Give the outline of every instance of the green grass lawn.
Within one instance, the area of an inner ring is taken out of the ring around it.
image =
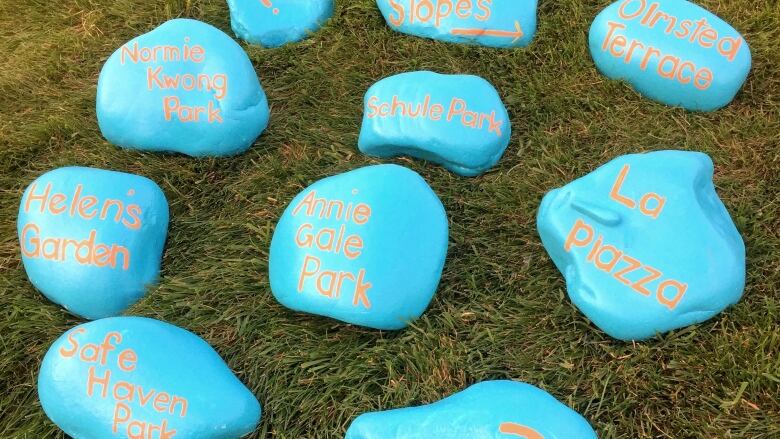
[[[373,0],[338,0],[335,17],[315,38],[276,50],[246,47],[271,103],[271,126],[247,153],[233,158],[198,160],[182,156],[125,151],[109,144],[100,136],[94,109],[97,78],[103,62],[119,45],[173,17],[194,17],[231,33],[226,2],[198,0],[0,0],[0,438],[63,437],[41,410],[36,393],[37,370],[45,351],[60,334],[81,322],[32,288],[21,264],[15,221],[22,191],[35,177],[58,166],[81,165],[137,173],[155,180],[165,192],[172,212],[161,283],[127,313],[165,320],[195,332],[210,342],[262,402],[265,413],[255,438],[342,438],[350,421],[361,412],[432,402],[481,380],[510,378],[540,386],[588,418],[602,438],[780,438],[780,6],[776,0],[696,0],[745,34],[754,55],[752,74],[733,104],[715,113],[697,114],[656,104],[597,73],[586,46],[590,22],[609,1],[541,1],[538,36],[527,49],[499,50],[441,43],[394,33],[385,24]],[[475,179],[460,178],[438,166],[416,160],[393,160],[421,173],[441,197],[450,219],[450,247],[442,281],[430,309],[413,327],[396,333],[379,332],[285,310],[271,295],[267,276],[268,250],[275,223],[295,194],[318,179],[379,161],[361,155],[356,148],[365,90],[387,75],[418,69],[482,75],[496,86],[508,106],[514,128],[511,145],[494,171]],[[670,148],[705,151],[716,164],[715,185],[746,242],[749,280],[743,301],[712,320],[641,343],[617,342],[596,329],[567,299],[564,282],[541,245],[534,224],[541,196],[621,154]]]

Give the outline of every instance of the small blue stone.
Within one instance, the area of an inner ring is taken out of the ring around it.
[[[450,42],[500,48],[514,48],[527,46],[533,40],[537,26],[537,0],[516,0],[506,1],[476,0],[377,0],[377,4],[387,23],[393,30],[412,35]]]
[[[121,147],[152,151],[178,152],[196,157],[233,155],[246,151],[266,128],[270,115],[266,97],[253,66],[243,49],[231,38],[215,27],[195,20],[175,19],[125,44],[108,59],[100,74],[97,93],[97,113],[100,129],[108,141]]]
[[[381,80],[370,88],[366,94],[363,122],[359,140],[359,149],[365,154],[382,157],[390,157],[404,154],[438,163],[455,173],[465,176],[477,176],[487,171],[499,161],[510,141],[511,125],[507,111],[496,89],[487,81],[480,77],[468,75],[445,75],[423,71],[400,74]]]
[[[595,432],[584,418],[546,392],[531,385],[512,381],[486,381],[472,386],[461,392],[429,405],[363,414],[356,419],[348,429],[345,439],[456,439],[469,438],[492,439],[597,439]]]
[[[331,317],[348,323],[386,330],[399,330],[421,316],[430,303],[437,288],[446,257],[448,242],[448,221],[443,207],[437,196],[420,175],[404,167],[393,165],[379,165],[362,168],[318,181],[299,194],[286,209],[277,226],[271,244],[269,264],[271,288],[276,299],[285,306],[294,310]]]
[[[624,80],[640,93],[658,102],[695,111],[714,111],[730,103],[745,82],[751,67],[751,53],[747,42],[734,28],[709,11],[686,0],[621,0],[610,5],[597,16],[590,29],[590,51],[599,70],[609,78]]]
[[[679,151],[660,151],[618,157],[590,174],[547,194],[543,199],[537,218],[538,230],[545,248],[565,278],[570,299],[594,324],[611,336],[623,340],[640,340],[707,320],[740,300],[745,284],[745,249],[743,241],[728,212],[717,195],[712,181],[713,167],[711,159],[703,153]]]
[[[168,203],[162,190],[152,180],[136,175],[90,168],[66,167],[51,171],[36,179],[26,190],[21,200],[18,219],[18,231],[23,263],[30,281],[49,299],[77,315],[91,320],[119,314],[144,296],[148,287],[156,283],[159,275],[163,249],[167,234],[169,217]]]
[[[319,29],[332,15],[334,10],[334,0],[228,0],[231,16],[232,27],[237,36],[248,42],[270,48],[278,47],[288,43],[300,41]]]
[[[261,407],[254,395],[234,375],[216,351],[203,340],[190,332],[167,323],[141,317],[115,317],[78,325],[56,340],[44,357],[38,377],[38,392],[41,404],[48,417],[72,438],[190,438],[213,439],[238,438],[253,432],[260,421]]]

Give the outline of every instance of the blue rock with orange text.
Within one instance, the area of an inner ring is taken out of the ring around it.
[[[412,35],[450,42],[485,46],[499,48],[514,48],[528,46],[536,33],[538,0],[377,0],[377,4],[387,23],[393,30]]]
[[[21,200],[17,224],[23,264],[31,283],[48,298],[75,314],[88,319],[94,319],[117,315],[144,296],[148,287],[157,281],[168,227],[169,215],[168,203],[163,192],[153,181],[137,175],[83,167],[66,167],[51,171],[36,179],[26,190]]]
[[[345,439],[454,439],[469,438],[494,439],[597,439],[595,432],[584,418],[546,392],[531,385],[512,381],[486,381],[472,386],[445,399],[428,405],[363,414],[356,419],[348,429]]]
[[[612,337],[623,340],[640,340],[707,320],[740,300],[745,286],[745,247],[742,239],[713,185],[713,163],[705,153],[679,151],[660,151],[618,157],[590,174],[545,195],[538,213],[537,226],[544,246],[565,278],[570,299],[593,323]]]
[[[261,407],[254,395],[237,379],[219,355],[205,341],[188,331],[160,321],[137,317],[115,317],[86,323],[71,329],[54,342],[44,357],[38,377],[38,392],[41,405],[48,417],[68,435],[77,439],[118,437],[125,438],[164,439],[190,438],[209,439],[234,439],[248,434],[255,430],[261,415]]]
[[[251,43],[271,48],[281,46],[288,43],[300,41],[319,29],[333,14],[334,6],[333,0],[228,0],[231,16],[231,25],[237,36]]]
[[[438,285],[446,257],[448,242],[448,222],[442,203],[422,177],[413,171],[397,165],[376,165],[362,168],[318,181],[296,196],[282,216],[273,235],[269,260],[270,283],[273,294],[281,304],[294,310],[330,317],[349,323],[384,330],[400,330],[422,315],[432,299]]]
[[[243,49],[231,38],[215,27],[195,20],[185,19],[174,19],[149,32],[128,42],[110,56],[100,74],[97,91],[97,117],[102,134],[109,142],[122,147],[141,150],[183,153],[194,157],[235,155],[248,149],[266,128],[270,115],[267,99],[253,66]]]
[[[685,0],[621,0],[610,5],[599,14],[591,26],[589,40],[591,54],[599,70],[609,78],[625,80],[642,95],[664,104],[681,107],[694,111],[714,111],[730,103],[745,82],[751,67],[751,51],[743,36],[720,18],[703,8]]]
[[[381,80],[369,89],[365,97],[364,116],[359,141],[359,149],[366,154],[382,157],[408,155],[438,163],[455,173],[465,176],[474,176],[482,174],[491,168],[500,160],[510,141],[511,125],[507,111],[496,89],[488,82],[480,77],[468,75],[444,75],[425,71],[400,74]]]

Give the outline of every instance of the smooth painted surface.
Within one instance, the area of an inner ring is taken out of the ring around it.
[[[119,317],[100,320],[77,326],[64,334],[51,346],[42,363],[38,381],[38,391],[42,407],[50,419],[74,439],[125,438],[174,439],[181,438],[212,439],[234,439],[251,433],[259,422],[262,410],[256,398],[234,375],[217,353],[203,340],[190,332],[167,323],[141,317]]]
[[[346,439],[459,439],[465,438],[482,439],[596,439],[596,434],[585,419],[546,392],[531,385],[512,381],[487,381],[472,386],[463,391],[437,402],[428,405],[364,414],[358,417],[347,430]]]
[[[730,103],[745,81],[751,68],[751,53],[747,42],[732,26],[705,9],[685,0],[620,0],[607,7],[597,16],[590,29],[590,51],[599,70],[610,78],[625,80],[642,95],[665,104],[700,111],[714,111]]]
[[[436,291],[446,257],[448,242],[448,226],[446,214],[440,200],[420,175],[404,167],[393,165],[376,165],[362,168],[318,181],[299,194],[287,208],[278,223],[271,244],[269,264],[271,289],[278,302],[291,309],[330,317],[346,322],[378,329],[394,330],[403,328],[422,315]]]
[[[377,4],[388,25],[395,30],[407,34],[450,42],[501,48],[514,48],[528,46],[535,35],[537,26],[537,0],[425,0],[377,0]]]
[[[487,171],[499,161],[509,143],[511,132],[511,124],[506,108],[496,90],[486,79],[470,75],[445,75],[425,71],[404,73],[386,78],[373,85],[366,94],[364,101],[364,115],[359,141],[359,149],[365,154],[382,157],[408,155],[438,163],[455,173],[465,176],[477,176]]]
[[[119,314],[144,296],[148,287],[156,283],[159,275],[163,250],[168,230],[169,210],[165,195],[156,183],[142,176],[98,169],[78,167],[66,167],[53,170],[41,176],[28,186],[21,200],[17,224],[23,265],[32,284],[51,300],[77,315],[90,319],[102,318]]]
[[[713,163],[707,155],[697,152],[662,151],[619,157],[585,176],[547,194],[543,200],[538,214],[537,225],[543,244],[558,268],[565,276],[569,295],[574,304],[597,326],[613,337],[624,340],[642,339],[707,320],[740,300],[745,284],[745,247],[742,239],[713,185]]]
[[[333,15],[334,5],[333,0],[228,0],[231,16],[231,26],[238,37],[251,43],[271,48],[294,42],[300,41],[319,29]]]
[[[97,92],[97,115],[101,132],[108,141],[119,146],[139,150],[176,152],[198,157],[234,155],[247,150],[267,126],[270,115],[266,97],[253,66],[243,49],[227,35],[213,26],[192,19],[176,19],[167,22],[150,32],[133,39],[121,47],[107,60],[100,74]]]

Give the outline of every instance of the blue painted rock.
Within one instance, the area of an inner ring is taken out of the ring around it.
[[[95,321],[75,327],[56,340],[43,359],[38,380],[38,391],[41,404],[48,417],[66,433],[75,438],[101,438],[116,437],[161,439],[170,438],[231,439],[248,434],[256,428],[261,415],[261,407],[254,395],[238,380],[217,353],[204,340],[185,330],[163,322],[139,317],[118,317]]]
[[[618,157],[592,173],[546,195],[539,210],[537,223],[542,242],[558,268],[566,278],[568,293],[574,304],[594,323],[612,337],[624,340],[638,340],[707,320],[740,300],[745,285],[745,249],[742,239],[712,184],[713,164],[707,155],[694,152],[662,151]]]
[[[359,142],[359,149],[366,154],[382,157],[388,157],[406,154],[438,163],[450,170],[463,176],[474,176],[484,173],[498,162],[509,143],[511,131],[511,123],[506,109],[494,87],[481,77],[466,75],[443,75],[431,72],[412,72],[389,77],[377,83],[368,90],[365,99],[364,117]]]
[[[92,168],[66,167],[51,171],[36,179],[26,190],[21,201],[18,219],[18,233],[24,267],[32,284],[47,297],[77,315],[90,319],[94,319],[117,315],[144,296],[147,286],[156,282],[159,274],[163,249],[167,234],[169,211],[165,195],[153,181],[141,176]]]
[[[317,30],[332,16],[334,8],[333,0],[227,0],[231,13],[231,21],[232,27],[237,36],[249,42],[267,47],[278,47],[288,43],[302,40],[311,33]]]
[[[269,266],[271,290],[280,303],[294,310],[327,316],[350,323],[385,330],[402,329],[424,312],[436,291],[446,257],[448,241],[448,222],[442,203],[420,175],[406,168],[394,165],[377,165],[363,168],[318,181],[299,194],[286,209],[277,226],[271,243]]]
[[[105,64],[100,75],[97,92],[97,113],[100,129],[109,142],[127,148],[155,151],[177,152],[193,156],[223,156],[236,154],[247,150],[268,125],[269,113],[267,99],[252,65],[243,49],[227,35],[210,25],[190,19],[175,19],[165,23],[151,32],[131,40],[114,53]]]
[[[469,438],[494,439],[596,439],[596,434],[584,418],[542,390],[527,384],[510,381],[487,381],[472,386],[461,392],[430,405],[364,414],[358,417],[347,430],[346,439],[454,439]]]
[[[658,102],[697,111],[712,111],[729,104],[745,81],[751,67],[751,52],[743,37],[731,26],[710,12],[686,0],[621,0],[604,9],[596,18],[590,29],[590,51],[599,70],[610,78],[625,80],[640,93]]]
[[[504,48],[526,47],[534,37],[537,26],[537,0],[377,0],[378,5],[386,21],[391,28],[402,33],[456,43],[473,44],[491,47]]]

